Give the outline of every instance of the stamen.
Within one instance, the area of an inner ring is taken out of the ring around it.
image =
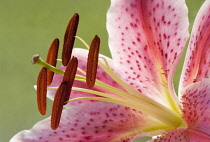
[[[62,59],[58,59],[56,60],[62,62]]]
[[[96,35],[92,41],[91,45],[90,46],[88,57],[87,66],[86,81],[87,86],[90,88],[92,88],[93,87],[95,83],[97,70],[98,64],[99,49],[100,45],[100,38]]]
[[[64,82],[65,83],[61,83],[61,84],[56,92],[54,99],[53,108],[52,106],[51,122],[51,127],[53,130],[57,129],[59,125],[62,112],[64,102],[65,98],[65,96],[67,88],[67,84]]]
[[[77,70],[81,73],[86,76],[86,72],[82,70],[82,69],[78,67]]]
[[[56,38],[52,43],[48,51],[48,53],[46,61],[47,63],[55,67],[57,63],[57,59],[59,46],[59,39]],[[53,79],[54,74],[55,73],[49,70],[47,70],[47,85],[50,85]]]
[[[88,44],[80,37],[79,36],[75,36],[75,38],[79,39],[82,43],[83,45],[84,43],[84,45],[88,50],[90,48]]]
[[[64,41],[62,55],[62,62],[65,67],[68,63],[71,57],[71,55],[75,39],[75,36],[76,34],[79,21],[79,15],[76,13],[75,13],[69,22],[68,27],[67,25],[66,32],[64,37]]]
[[[44,115],[46,114],[46,101],[47,85],[47,70],[46,68],[42,68],[40,72],[39,73],[37,81],[37,97],[38,109],[41,114]]]
[[[64,105],[68,103],[67,102],[69,99],[71,90],[75,77],[77,69],[78,63],[78,61],[76,57],[73,57],[68,64],[65,71],[63,78],[63,82],[65,82],[67,86],[66,94],[65,98],[65,102]]]

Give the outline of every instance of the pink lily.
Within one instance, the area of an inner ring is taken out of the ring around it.
[[[210,24],[210,0],[206,0],[198,13],[194,24],[180,81],[178,98],[174,90],[173,83],[174,72],[182,55],[188,36],[188,27],[187,8],[184,0],[112,0],[111,6],[107,14],[107,27],[109,35],[109,46],[112,55],[112,59],[99,54],[100,58],[96,83],[92,89],[88,89],[86,85],[78,75],[85,75],[79,70],[72,89],[70,102],[65,107],[62,114],[61,121],[58,129],[54,130],[50,129],[50,118],[41,121],[34,125],[33,129],[20,132],[11,139],[11,142],[80,142],[128,142],[144,136],[155,136],[151,141],[160,142],[169,141],[174,142],[178,141],[183,142],[206,142],[210,141],[210,73]],[[88,51],[83,49],[74,49],[73,55],[79,59],[79,68],[86,71],[86,60]],[[51,85],[51,89],[48,90],[48,97],[53,100],[56,89],[52,89],[60,85],[62,79],[62,75],[56,74]],[[62,66],[62,70],[66,69]]]

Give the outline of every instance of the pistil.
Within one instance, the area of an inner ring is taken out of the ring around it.
[[[64,72],[64,71],[61,70],[56,68],[53,66],[47,63],[41,59],[40,55],[37,54],[32,57],[32,62],[31,60],[32,64],[37,64],[55,73],[62,74],[63,76]]]

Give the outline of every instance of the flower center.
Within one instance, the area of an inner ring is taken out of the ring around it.
[[[54,48],[54,50],[49,50],[48,56],[54,56],[50,58],[52,60],[45,62],[37,55],[32,58],[32,62],[35,64],[38,64],[50,71],[59,74],[64,75],[63,80],[60,86],[48,87],[48,89],[57,89],[54,100],[52,115],[51,120],[51,125],[52,129],[56,129],[58,127],[63,106],[68,102],[79,100],[92,100],[103,101],[118,104],[129,107],[151,116],[155,118],[166,125],[171,128],[179,127],[183,122],[180,114],[172,110],[161,104],[141,93],[127,84],[116,75],[112,70],[107,60],[103,57],[99,57],[99,50],[100,40],[98,36],[95,36],[90,46],[82,39],[76,35],[76,31],[78,22],[78,14],[75,15],[71,19],[67,28],[64,40],[64,47],[62,55],[62,62],[65,67],[67,65],[65,72],[55,67],[55,62],[61,59],[57,59],[57,54],[58,48]],[[87,72],[77,67],[77,60],[75,56],[70,60],[71,53],[75,37],[81,41],[89,50],[87,65]],[[37,92],[38,104],[40,112],[45,112],[46,99],[46,91],[39,91],[46,89],[46,84],[42,81],[45,81],[42,76],[47,76],[40,72],[40,76],[37,82]],[[124,88],[124,90],[111,86],[97,79],[96,78],[97,69],[98,65],[115,81]],[[74,90],[88,93],[98,95],[95,97],[84,97],[74,98],[69,100],[69,96],[65,94],[70,95],[70,90]],[[74,79],[78,81],[85,82],[89,88],[89,89],[74,87],[72,86]],[[94,86],[98,87],[103,90],[107,90],[108,93],[97,91],[90,89]],[[76,69],[77,70],[85,76],[77,75],[76,73]],[[52,80],[53,75],[51,75],[49,80]],[[47,84],[50,85],[49,81]],[[42,113],[40,114],[46,114]]]

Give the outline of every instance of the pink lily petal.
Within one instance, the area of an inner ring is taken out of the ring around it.
[[[166,133],[165,133],[161,136],[155,139],[148,141],[151,142],[208,142],[210,141],[210,137],[202,134],[198,132],[188,129],[172,129],[174,130],[170,130]]]
[[[90,103],[84,103],[78,104],[74,106],[69,107],[63,111],[61,119],[61,123],[58,129],[52,130],[49,125],[51,120],[48,118],[37,123],[31,130],[27,130],[20,132],[15,136],[14,136],[10,142],[71,142],[109,142],[112,140],[116,142],[129,142],[132,138],[134,136],[138,133],[140,133],[142,129],[147,128],[154,126],[158,122],[153,121],[148,117],[146,117],[141,113],[126,107],[114,104],[103,102],[94,102]]]
[[[186,86],[194,82],[201,81],[203,77],[204,78],[210,77],[210,55],[209,57],[210,51],[210,5],[210,1],[206,0],[199,11],[194,23],[194,24],[190,41],[188,49],[186,56],[185,62],[180,83],[180,91]]]
[[[175,141],[184,142],[209,142],[210,140],[210,92],[210,88],[209,83],[210,85],[210,79],[208,78],[190,85],[184,90],[183,89],[182,104],[183,117],[187,124],[187,128],[181,128],[165,131],[162,135],[157,138],[150,141],[148,142],[177,142]]]
[[[210,137],[210,95],[210,79],[202,79],[204,80],[195,83],[191,85],[189,85],[183,93],[184,94],[182,98],[183,110],[183,117],[186,122],[188,126],[191,130],[197,131],[204,134],[209,136]]]
[[[85,71],[86,71],[87,58],[88,54],[88,50],[83,49],[79,48],[74,48],[73,51],[72,55],[78,58],[78,63],[79,61],[78,67]],[[97,75],[97,79],[105,83],[117,88],[121,89],[123,88],[119,85],[103,71],[102,68],[98,67]],[[80,92],[72,90],[70,97],[70,99],[79,97],[83,97],[87,96],[92,97],[90,96],[95,96],[95,95],[83,92]],[[52,87],[59,86],[62,80],[63,76],[59,74],[55,74],[52,84],[50,86]],[[74,87],[78,87],[88,89],[88,88],[85,82],[77,81],[75,80],[74,84],[73,85]],[[48,97],[53,100],[54,98],[55,93],[57,89],[48,89]],[[107,90],[103,90],[103,89],[97,87],[93,87],[92,90],[102,91],[103,92],[107,92]],[[83,100],[81,101],[77,101],[71,102],[71,104],[75,104],[85,102],[91,102],[87,100]],[[107,59],[106,60],[110,63],[109,64],[112,68],[112,63],[111,59],[108,58],[102,55],[99,56],[103,57]],[[78,70],[77,74],[84,76],[85,75],[81,74]],[[62,66],[61,69],[63,70],[66,68]],[[64,107],[68,107],[70,105],[68,104]]]
[[[188,23],[187,8],[184,0],[112,0],[110,8],[107,15],[107,27],[109,35],[109,44],[112,55],[112,57],[116,67],[121,69],[119,72],[121,78],[127,82],[130,85],[146,95],[153,97],[157,96],[159,102],[163,103],[165,93],[165,89],[173,95],[175,101],[178,101],[174,93],[172,80],[178,62],[181,56],[188,37]]]

